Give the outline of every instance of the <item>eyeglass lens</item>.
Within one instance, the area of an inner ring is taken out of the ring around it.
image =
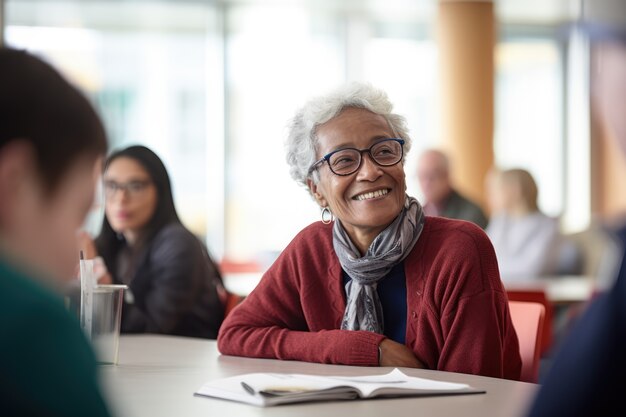
[[[347,175],[357,171],[361,163],[363,152],[368,152],[373,160],[378,164],[382,166],[390,166],[399,162],[402,157],[402,146],[397,140],[386,140],[377,143],[367,150],[359,150],[350,148],[337,151],[329,157],[328,162],[331,169],[335,174],[342,175]]]

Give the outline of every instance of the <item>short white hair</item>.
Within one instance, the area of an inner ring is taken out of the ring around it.
[[[290,168],[290,174],[295,181],[308,188],[307,181],[309,177],[316,183],[320,180],[316,170],[309,176],[309,169],[316,160],[318,140],[316,132],[318,127],[336,117],[346,108],[358,108],[365,109],[385,118],[396,137],[404,139],[404,155],[410,150],[411,142],[406,124],[406,119],[402,116],[392,113],[393,106],[385,92],[368,84],[354,82],[339,88],[327,94],[310,99],[303,107],[298,110],[288,125],[289,131],[286,144],[287,152],[286,158]]]

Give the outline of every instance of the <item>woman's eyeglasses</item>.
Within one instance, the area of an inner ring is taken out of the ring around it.
[[[151,181],[147,180],[140,181],[136,180],[125,183],[119,183],[115,181],[109,180],[104,180],[104,187],[105,195],[108,199],[112,197],[119,191],[123,191],[127,193],[130,197],[134,197],[140,195],[151,183]]]
[[[392,166],[400,162],[403,157],[403,146],[405,142],[403,139],[395,138],[380,140],[374,144],[369,148],[365,149],[347,148],[336,150],[327,154],[311,166],[308,173],[309,175],[326,161],[331,171],[335,174],[341,176],[345,176],[353,174],[360,168],[363,158],[363,153],[368,153],[373,161],[377,164],[384,167]]]

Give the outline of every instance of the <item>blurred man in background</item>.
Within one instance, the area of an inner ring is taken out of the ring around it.
[[[450,175],[450,163],[448,157],[442,152],[438,150],[432,149],[424,152],[420,157],[418,164],[418,177],[424,198],[423,205],[426,215],[433,216],[439,216],[448,218],[465,220],[472,222],[485,229],[488,222],[486,215],[478,205],[462,195],[452,187]]]

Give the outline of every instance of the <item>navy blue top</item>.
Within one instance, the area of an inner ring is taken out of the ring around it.
[[[404,269],[404,263],[400,263],[394,266],[387,276],[378,282],[377,290],[382,306],[384,318],[384,335],[393,340],[399,343],[405,344],[407,316],[407,301],[406,279]],[[344,293],[345,295],[345,286],[351,279],[345,271],[343,273]]]

